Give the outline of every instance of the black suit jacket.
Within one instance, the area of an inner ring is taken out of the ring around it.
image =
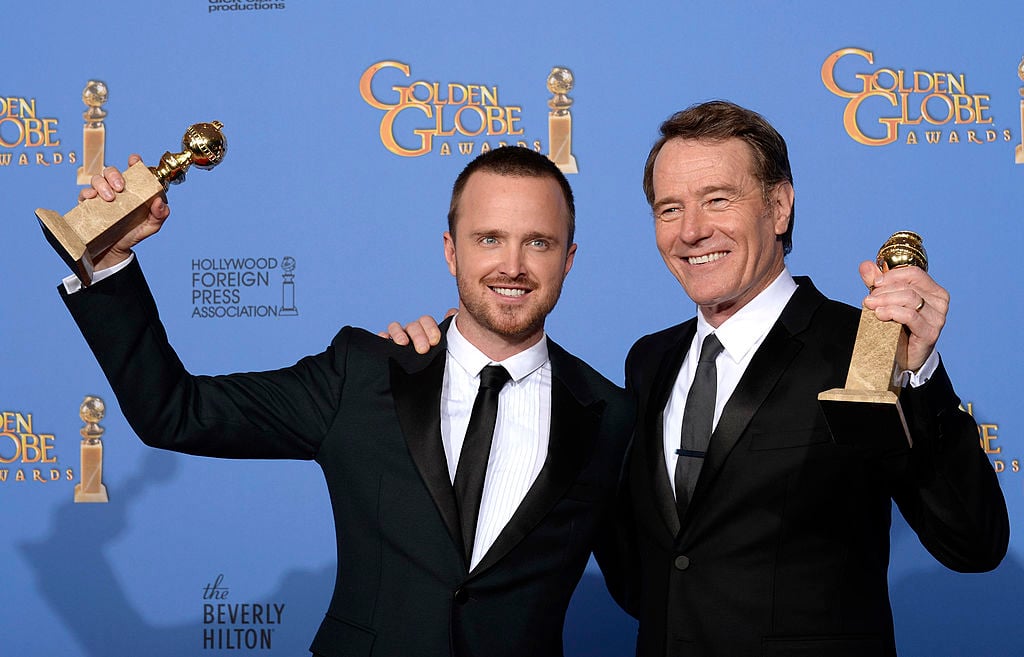
[[[627,360],[627,388],[639,402],[636,436],[626,467],[626,492],[638,571],[630,605],[640,620],[638,654],[645,656],[864,656],[896,654],[887,582],[892,499],[929,552],[948,567],[965,572],[993,569],[1005,553],[1009,536],[1006,509],[993,469],[979,446],[976,424],[961,409],[943,367],[921,388],[904,390],[901,398],[915,446],[878,444],[867,434],[856,447],[834,444],[816,398],[820,391],[844,386],[859,319],[859,310],[824,298],[807,279],[798,278],[798,289],[765,339],[723,410],[682,525],[677,517],[663,455],[662,415],[673,384],[696,329],[696,319],[643,338],[634,345]]]
[[[443,343],[423,357],[359,329],[342,328],[326,351],[278,371],[212,377],[190,376],[169,346],[154,303],[136,262],[124,271],[81,292],[63,296],[111,384],[127,420],[146,444],[187,453],[221,457],[314,459],[321,466],[328,485],[336,526],[338,576],[329,609],[310,649],[323,656],[437,657],[447,655],[490,657],[562,654],[562,630],[566,608],[593,548],[599,551],[632,425],[633,407],[623,391],[549,341],[553,384],[550,447],[544,467],[517,511],[477,567],[468,573],[440,433],[440,397],[445,360]]]

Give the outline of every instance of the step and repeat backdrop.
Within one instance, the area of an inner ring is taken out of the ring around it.
[[[577,196],[579,250],[561,301],[547,324],[550,335],[621,385],[624,356],[635,338],[691,317],[695,310],[659,258],[641,185],[642,165],[662,119],[692,103],[721,97],[762,112],[786,137],[792,158],[798,209],[790,271],[810,275],[827,295],[858,305],[865,293],[856,270],[897,229],[923,235],[933,276],[951,292],[952,307],[939,349],[1002,484],[1014,526],[1024,517],[1024,416],[1019,399],[1024,187],[1024,11],[1022,3],[820,2],[509,3],[317,2],[310,0],[138,0],[97,3],[7,2],[0,17],[0,237],[6,270],[0,322],[0,655],[69,657],[304,654],[329,600],[335,571],[333,530],[325,484],[315,463],[199,459],[149,449],[136,439],[54,288],[70,269],[46,242],[35,215],[37,207],[67,213],[94,167],[125,166],[132,152],[154,165],[165,152],[178,153],[188,125],[219,121],[229,147],[214,170],[192,169],[167,195],[173,212],[162,232],[137,250],[174,346],[193,373],[277,368],[322,349],[345,323],[380,330],[390,321],[442,313],[457,301],[441,248],[451,183],[471,157],[506,144],[520,144],[552,156],[567,173]],[[1017,619],[1024,580],[1024,543],[1015,535],[1003,566],[984,576],[948,573],[927,554],[896,512],[892,529],[892,602],[901,654],[994,656],[1024,654]],[[570,607],[565,643],[568,656],[630,655],[637,626],[612,603],[592,563]],[[89,477],[102,449],[102,487]]]

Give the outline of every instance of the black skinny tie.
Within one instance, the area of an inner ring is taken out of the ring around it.
[[[510,375],[502,366],[487,366],[481,371],[479,389],[475,399],[457,467],[454,486],[458,507],[467,566],[471,563],[477,521],[493,434],[497,416],[499,392],[510,379]]]
[[[711,437],[716,400],[717,377],[716,358],[724,348],[715,334],[711,333],[705,339],[702,345],[694,380],[690,388],[685,405],[682,425],[680,447],[675,469],[675,485],[677,510],[681,520],[690,501]]]

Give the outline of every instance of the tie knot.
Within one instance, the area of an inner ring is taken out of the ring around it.
[[[499,392],[512,377],[505,368],[499,365],[493,365],[484,367],[480,374],[480,389],[488,388]]]
[[[698,363],[706,363],[715,361],[724,348],[722,344],[715,334],[711,332],[703,341]]]

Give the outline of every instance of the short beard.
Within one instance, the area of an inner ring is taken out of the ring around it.
[[[543,330],[547,315],[552,311],[560,296],[562,287],[560,283],[548,303],[529,308],[496,308],[485,303],[478,303],[471,293],[470,285],[460,277],[455,276],[461,302],[467,313],[481,326],[495,334],[514,342],[523,340]]]

